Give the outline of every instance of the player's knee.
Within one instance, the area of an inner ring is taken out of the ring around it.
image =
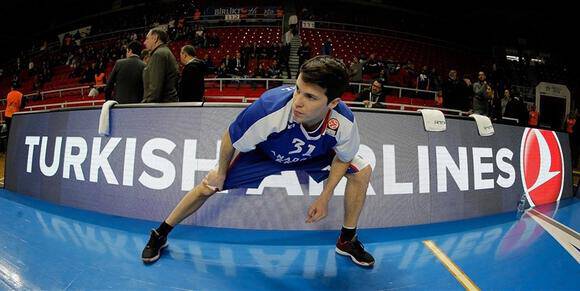
[[[360,170],[356,173],[352,174],[347,178],[352,179],[356,182],[361,183],[367,183],[371,180],[370,179],[372,173],[372,169],[370,165],[367,165],[367,166]]]
[[[218,191],[212,188],[207,186],[208,185],[201,184],[197,186],[198,190],[198,191],[201,195],[209,197],[210,196],[211,196],[217,192],[219,192]]]

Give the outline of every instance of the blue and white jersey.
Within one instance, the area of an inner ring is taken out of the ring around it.
[[[357,125],[352,112],[342,101],[334,109],[329,111],[323,121],[317,129],[308,133],[303,126],[293,120],[292,107],[292,99],[295,87],[278,87],[265,92],[260,98],[240,113],[236,119],[229,127],[229,132],[233,147],[241,152],[247,152],[258,149],[275,161],[284,164],[289,164],[303,161],[328,154],[329,151],[334,150],[341,161],[350,162],[355,156],[358,150],[360,141]]]

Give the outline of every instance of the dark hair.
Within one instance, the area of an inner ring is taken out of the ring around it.
[[[320,55],[306,61],[300,68],[300,72],[303,82],[315,84],[326,90],[326,95],[328,98],[328,103],[337,98],[341,97],[348,84],[349,78],[346,67],[342,62],[332,57],[324,55]]]
[[[132,41],[127,45],[127,49],[130,50],[131,50],[132,53],[139,56],[140,55],[141,55],[142,48],[142,44],[140,42],[136,41]]]
[[[196,54],[195,49],[193,46],[189,45],[186,45],[181,48],[181,51],[192,57],[195,57]]]
[[[158,28],[154,28],[150,30],[151,35],[152,34],[155,34],[162,43],[168,43],[169,39],[168,34],[163,30]]]

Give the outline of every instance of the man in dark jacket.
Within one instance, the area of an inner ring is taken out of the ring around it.
[[[381,80],[377,79],[371,83],[371,88],[363,91],[358,96],[356,101],[364,103],[365,107],[370,108],[384,108],[384,106],[379,102],[383,102],[386,95],[383,89],[383,84]]]
[[[517,119],[520,126],[526,126],[528,122],[528,112],[526,104],[522,101],[520,96],[514,91],[514,97],[507,103],[504,115],[503,117],[512,118]]]
[[[172,53],[166,44],[168,41],[168,36],[166,32],[160,29],[155,28],[150,30],[146,37],[144,44],[149,51],[151,55],[143,73],[144,95],[142,103],[178,102],[177,81],[178,83],[178,65],[176,60]]]
[[[140,103],[143,98],[143,71],[146,65],[140,58],[142,47],[142,43],[135,41],[129,43],[126,50],[126,58],[117,61],[109,77],[105,90],[105,100],[116,100],[119,104]],[[113,89],[115,93],[113,98]]]
[[[464,105],[466,102],[464,94],[466,90],[466,85],[464,81],[458,79],[457,70],[450,70],[448,76],[449,78],[444,82],[442,87],[443,101],[443,106],[444,108],[460,110],[465,110]]]
[[[193,46],[189,45],[186,45],[181,48],[180,57],[181,62],[184,66],[181,76],[179,91],[179,102],[203,102],[204,86],[204,74],[206,70],[205,64],[202,60],[195,58],[195,50]]]

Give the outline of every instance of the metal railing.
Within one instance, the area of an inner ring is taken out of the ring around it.
[[[218,82],[220,91],[223,91],[223,88],[228,84],[240,85],[243,84],[248,84],[252,82],[260,83],[264,81],[266,89],[270,89],[270,85],[273,83],[277,86],[281,85],[279,84],[290,83],[295,84],[296,79],[282,79],[260,78],[238,78],[234,77],[232,78],[208,78],[204,79],[206,88],[211,87],[211,82]]]
[[[404,97],[403,91],[410,93],[410,95],[405,97],[415,97],[413,96],[417,94],[420,93],[432,94],[433,96],[433,100],[437,100],[438,93],[437,91],[425,90],[413,88],[383,85],[383,90],[396,90],[398,93],[398,97]],[[350,83],[351,89],[354,85],[357,89],[356,93],[358,93],[362,92],[364,86],[366,88],[371,86],[371,84],[367,83],[356,83],[352,82]]]
[[[238,87],[244,84],[252,84],[258,87],[260,83],[264,83],[260,88],[270,89],[285,84],[294,84],[296,80],[292,79],[247,78],[205,78],[206,88],[211,88],[217,86],[222,93],[226,87]],[[78,100],[36,105],[30,105],[25,107],[24,111],[31,111],[83,106],[93,106],[102,104],[105,100],[99,99],[92,100]],[[75,87],[45,91],[23,95],[27,98],[40,98],[40,100],[49,100],[51,96],[61,98],[64,94],[72,92],[78,92],[80,97],[85,97],[91,86],[79,86]],[[383,86],[383,90],[396,90],[398,97],[406,96],[411,97],[419,93],[432,94],[435,101],[439,92],[405,87],[389,86]],[[467,113],[457,110],[431,107],[427,106],[396,103],[381,103],[382,105],[401,110],[428,108],[437,109],[451,114],[464,115]],[[258,99],[258,97],[235,96],[212,96],[206,95],[205,99],[227,102],[238,102],[243,103],[252,102]],[[358,94],[372,85],[365,83],[350,83],[351,90]],[[363,105],[363,102],[347,101],[344,103],[355,106]],[[102,88],[106,85],[100,85],[95,88]],[[3,113],[0,119],[3,120]],[[4,98],[0,102],[5,102]]]
[[[106,100],[87,100],[83,101],[76,101],[57,103],[28,106],[25,107],[24,111],[36,111],[77,107],[90,107],[99,106],[103,104]],[[426,106],[395,103],[387,103],[381,102],[379,103],[385,107],[380,110],[385,111],[408,111],[410,110],[415,111],[419,109],[433,109],[440,110],[447,114],[451,114],[459,116],[467,116],[469,112],[464,112],[459,110]],[[257,97],[233,96],[205,96],[215,101],[207,103],[250,103],[260,99]],[[350,101],[345,101],[345,104],[354,107],[363,107],[366,105],[362,102]],[[2,109],[0,113],[4,112]]]
[[[95,106],[103,104],[106,101],[104,100],[98,99],[100,100],[95,100],[73,101],[67,101],[60,103],[45,104],[39,105],[26,106],[23,111],[34,111],[54,109],[65,108],[76,107]]]
[[[44,100],[46,95],[55,94],[53,93],[58,93],[58,97],[62,97],[63,93],[74,91],[78,91],[80,92],[80,96],[85,96],[85,92],[87,92],[87,96],[90,90],[90,86],[86,85],[88,86],[81,86],[69,88],[51,90],[47,91],[43,91],[36,93],[31,93],[23,95],[23,97],[28,98],[35,97],[40,95],[40,100]],[[95,85],[97,86],[93,86],[98,89],[106,87],[106,85]],[[5,102],[5,98],[0,101]]]
[[[282,84],[294,84],[297,79],[283,79],[261,78],[204,78],[206,88],[212,88],[217,82],[220,92],[222,92],[226,86],[237,87],[243,84],[249,84],[264,83],[265,90],[267,90]],[[77,87],[58,89],[26,94],[23,96],[26,98],[31,98],[39,96],[41,100],[50,99],[46,96],[58,95],[58,97],[62,97],[64,93],[75,92],[75,91],[79,92],[80,96],[87,96],[84,94],[89,92],[91,86],[77,86]],[[383,86],[383,90],[387,90],[396,91],[398,97],[412,97],[419,93],[424,93],[433,96],[432,100],[436,100],[438,95],[438,91],[423,90],[414,88],[391,86]],[[349,84],[354,93],[360,93],[365,89],[369,88],[372,85],[368,83],[357,83],[353,82]],[[102,88],[107,87],[104,85],[98,85],[94,88]],[[6,99],[0,99],[0,102],[5,102]],[[405,91],[408,94],[404,94]]]

